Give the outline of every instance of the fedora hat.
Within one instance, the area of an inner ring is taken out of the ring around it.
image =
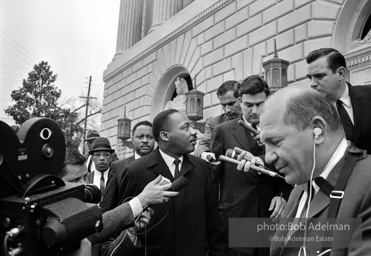
[[[107,138],[99,137],[93,142],[92,148],[89,152],[89,154],[92,154],[97,151],[106,151],[112,153],[116,150],[112,149],[109,140]]]
[[[85,141],[89,141],[94,140],[100,137],[99,133],[95,130],[90,130],[88,133],[86,138]]]

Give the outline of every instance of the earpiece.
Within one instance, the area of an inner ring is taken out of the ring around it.
[[[313,132],[315,136],[315,138],[319,138],[317,137],[322,134],[322,130],[321,129],[317,127],[318,128],[314,128]]]

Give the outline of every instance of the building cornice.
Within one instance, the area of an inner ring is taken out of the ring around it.
[[[189,30],[218,11],[226,5],[235,0],[204,0],[202,1],[194,1],[184,9],[162,24],[157,30],[153,31],[130,48],[122,53],[109,64],[103,74],[103,80],[106,82],[110,80],[121,72],[127,69],[157,50],[170,41]],[[186,24],[182,22],[187,21]],[[193,18],[188,18],[193,16]]]

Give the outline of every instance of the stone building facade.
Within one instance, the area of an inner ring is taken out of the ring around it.
[[[310,86],[306,76],[306,66],[305,57],[311,50],[322,47],[334,47],[346,56],[349,72],[348,82],[359,85],[371,84],[371,1],[365,0],[187,0],[121,0],[116,54],[104,73],[105,88],[100,134],[108,138],[117,150],[120,158],[124,157],[132,152],[117,139],[117,120],[125,115],[132,120],[132,125],[141,120],[153,120],[154,116],[168,105],[170,101],[177,98],[174,83],[177,78],[184,78],[192,88],[195,84],[198,90],[204,92],[204,117],[203,121],[222,112],[216,94],[217,88],[226,80],[242,80],[247,76],[254,74],[264,75],[263,62],[273,58],[275,39],[279,57],[290,62],[287,73],[288,86],[295,85]]]

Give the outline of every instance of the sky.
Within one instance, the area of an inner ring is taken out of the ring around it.
[[[112,60],[115,53],[119,11],[120,0],[0,0],[0,7],[0,119],[10,125],[14,123],[13,119],[5,114],[4,109],[14,104],[10,96],[12,90],[16,90],[22,87],[22,81],[28,77],[28,73],[33,70],[33,66],[43,61],[47,61],[57,78],[55,85],[62,91],[61,102],[71,101],[73,106],[77,107],[82,105],[82,99],[78,96],[87,96],[89,76],[92,76],[91,91],[90,96],[95,97],[102,103],[103,97],[103,72]]]

